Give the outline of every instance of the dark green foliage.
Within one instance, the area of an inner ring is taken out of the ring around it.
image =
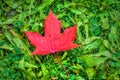
[[[0,80],[52,80],[50,79],[56,80],[54,79],[61,80],[119,80],[120,78],[120,4],[119,0],[63,0],[21,0],[17,1],[13,0],[1,0],[0,3]],[[70,77],[67,76],[65,72],[62,68],[60,64],[58,64],[58,63],[52,54],[45,56],[38,55],[36,56],[32,56],[31,53],[35,48],[31,45],[29,43],[25,35],[24,31],[35,31],[40,33],[43,34],[43,23],[46,17],[50,10],[50,9],[55,13],[57,17],[61,20],[62,24],[62,31],[66,28],[76,25],[77,27],[77,34],[75,43],[81,44],[82,46],[72,50],[56,53],[70,75]]]

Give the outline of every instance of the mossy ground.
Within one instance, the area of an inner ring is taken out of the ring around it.
[[[17,1],[13,0],[1,0],[0,3],[0,80],[53,80],[57,79],[58,80],[119,80],[120,78],[120,1],[118,0],[21,0]],[[71,26],[76,25],[77,27],[77,36],[75,42],[75,43],[82,44],[82,46],[68,51],[57,53],[56,53],[70,75],[68,78],[61,66],[56,60],[52,54],[45,56],[37,55],[39,56],[30,56],[31,52],[35,49],[32,45],[29,44],[29,42],[26,37],[24,31],[35,31],[41,33],[39,34],[44,34],[43,29],[43,23],[46,17],[50,10],[50,8],[53,12],[62,22],[62,30]]]

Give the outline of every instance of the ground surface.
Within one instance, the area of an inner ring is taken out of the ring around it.
[[[65,80],[103,80],[101,79],[108,80],[119,80],[120,78],[120,1],[118,0],[62,0],[21,0],[17,1],[13,0],[1,0],[0,3],[0,80],[48,80],[52,79]],[[61,21],[62,19],[62,30],[71,26],[76,25],[77,25],[77,36],[75,42],[75,43],[82,44],[82,46],[71,50],[57,53],[57,55],[60,59],[62,63],[63,64],[70,75],[70,77],[68,78],[61,66],[56,60],[54,56],[51,54],[52,55],[42,56],[41,55],[35,56],[30,56],[31,52],[35,49],[34,46],[30,45],[29,42],[25,36],[25,35],[24,31],[35,31],[41,33],[39,34],[43,34],[43,22],[48,13],[49,13],[50,9],[54,12]]]

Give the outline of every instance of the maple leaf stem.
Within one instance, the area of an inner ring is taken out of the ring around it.
[[[70,77],[70,75],[67,71],[65,67],[63,65],[60,60],[56,54],[57,53],[53,53],[55,58],[56,58],[57,62],[61,65],[63,69],[66,73],[67,76]]]

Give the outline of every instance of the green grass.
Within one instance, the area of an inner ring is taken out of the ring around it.
[[[26,1],[21,0],[17,1],[13,0],[1,0],[0,3],[0,80],[48,80],[54,79],[61,80],[115,80],[119,80],[120,78],[120,1],[118,0],[24,0]],[[82,44],[82,46],[68,51],[62,52],[57,53],[58,56],[70,75],[68,78],[61,66],[56,60],[52,54],[45,56],[37,55],[39,56],[30,56],[31,52],[35,49],[32,45],[29,44],[29,42],[26,37],[24,31],[35,31],[41,33],[39,34],[43,34],[43,23],[46,17],[50,10],[50,9],[53,11],[62,22],[62,27],[63,31],[64,29],[74,25],[77,25],[77,35],[75,43]]]

